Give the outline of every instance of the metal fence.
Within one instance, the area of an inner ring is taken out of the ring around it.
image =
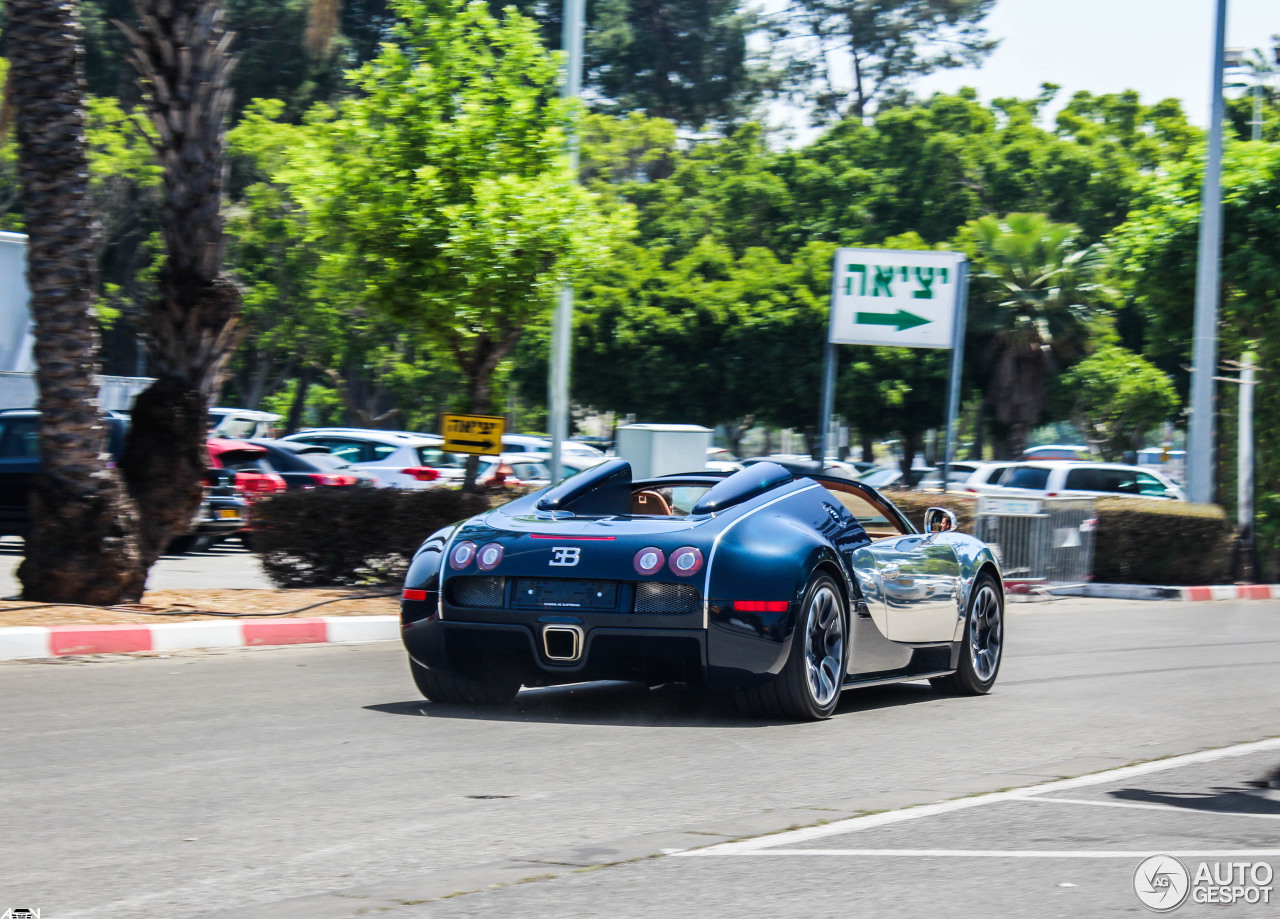
[[[1000,562],[1005,581],[1051,585],[1078,584],[1087,581],[1092,571],[1096,515],[1093,500],[1076,498],[1031,499],[982,496],[979,501],[975,535],[989,544]]]

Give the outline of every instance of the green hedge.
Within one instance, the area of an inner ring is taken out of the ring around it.
[[[336,491],[290,491],[254,505],[253,528],[254,549],[261,557],[266,574],[280,587],[299,587],[393,583],[402,579],[414,552],[425,538],[442,527],[466,519],[508,499],[504,496],[465,495],[454,489],[397,490],[385,487]]]
[[[1172,501],[1126,498],[1108,498],[1097,501],[1093,579],[1098,582],[1167,585],[1201,585],[1230,583],[1235,527],[1220,507]]]
[[[1219,506],[1133,498],[1106,498],[1097,500],[1093,577],[1095,582],[1167,585],[1197,585],[1230,583],[1236,530]],[[885,494],[922,531],[924,510],[931,506],[945,507],[956,513],[959,531],[974,534],[977,499],[954,494],[924,493],[902,490],[885,490]]]

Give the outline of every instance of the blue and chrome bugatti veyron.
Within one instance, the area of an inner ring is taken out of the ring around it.
[[[955,517],[946,509],[930,508],[922,534],[880,493],[855,481],[794,473],[773,463],[760,463],[728,476],[700,472],[634,481],[628,462],[612,460],[430,536],[414,556],[402,594],[402,633],[416,685],[431,701],[482,704],[508,702],[519,688],[595,680],[684,681],[735,694],[748,711],[771,718],[828,718],[844,688],[927,678],[938,688],[964,694],[986,694],[997,679],[1003,644],[1003,584],[997,561],[984,543],[955,531]]]

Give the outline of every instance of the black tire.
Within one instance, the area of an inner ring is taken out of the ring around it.
[[[989,572],[982,572],[975,581],[967,613],[958,669],[950,675],[931,679],[931,684],[938,690],[959,695],[980,695],[988,693],[996,682],[1003,655],[1004,598],[998,582]]]
[[[782,671],[766,683],[738,691],[736,695],[741,708],[748,713],[759,717],[788,720],[824,720],[832,715],[838,702],[847,659],[847,611],[842,592],[833,578],[825,574],[815,574],[805,590],[797,618],[789,655]]]
[[[413,679],[418,689],[428,700],[439,703],[482,705],[500,705],[514,700],[521,684],[507,675],[496,674],[490,681],[481,681],[431,670],[410,659],[410,668]]]
[[[174,555],[182,555],[196,550],[199,546],[200,538],[193,535],[186,535],[177,537],[170,541],[166,549],[165,554]]]

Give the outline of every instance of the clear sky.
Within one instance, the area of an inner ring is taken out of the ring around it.
[[[916,92],[951,91],[966,85],[976,87],[984,100],[1002,96],[1035,96],[1042,81],[1062,84],[1061,103],[1077,90],[1101,93],[1137,89],[1145,102],[1170,97],[1181,99],[1190,120],[1202,125],[1208,122],[1215,0],[999,0],[985,22],[991,36],[1003,42],[980,69],[949,71],[919,81]],[[1227,47],[1269,48],[1271,35],[1280,33],[1280,0],[1228,0]]]

